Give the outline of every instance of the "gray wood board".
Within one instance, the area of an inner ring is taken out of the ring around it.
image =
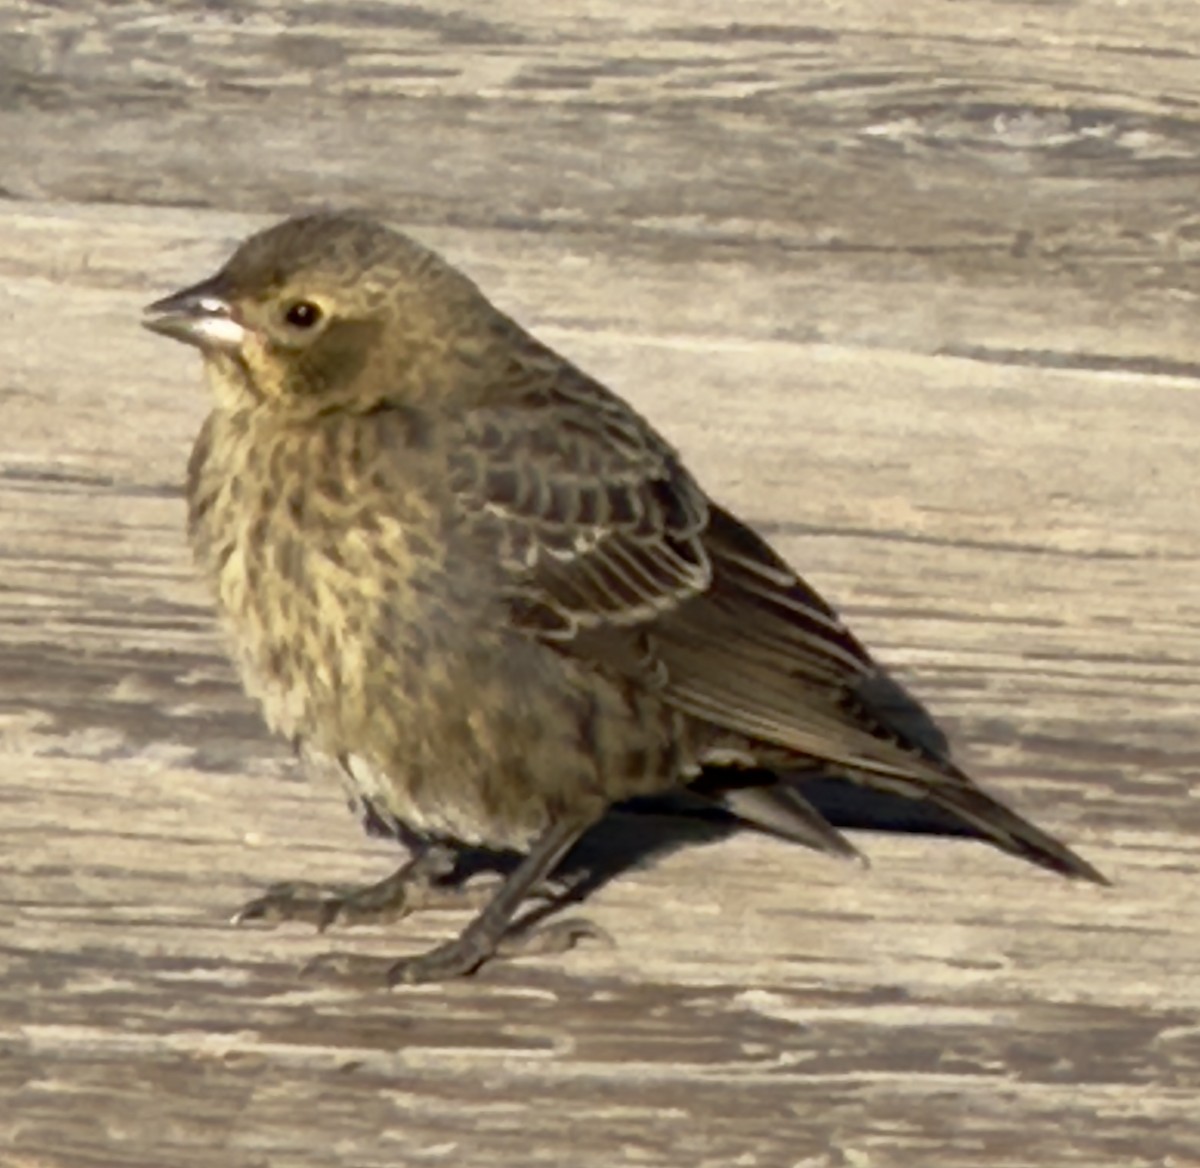
[[[0,890],[0,1163],[33,1166],[480,1164],[843,1166],[1185,1165],[1200,1162],[1200,924],[1196,917],[1200,538],[1195,524],[1200,220],[1200,10],[1190,3],[813,3],[516,5],[32,5],[0,0],[0,447]],[[598,893],[588,911],[618,945],[494,968],[463,984],[393,992],[332,986],[297,971],[329,948],[400,955],[461,926],[453,915],[315,936],[304,929],[233,930],[227,914],[270,879],[370,880],[389,870],[395,848],[363,838],[334,791],[303,782],[240,693],[184,547],[179,478],[206,403],[196,357],[137,328],[141,304],[209,271],[244,233],[296,208],[348,203],[383,211],[464,266],[509,312],[634,401],[679,446],[712,493],[758,525],[941,716],[972,773],[1109,873],[1113,889],[1071,886],[974,843],[886,831],[855,835],[873,865],[862,871],[750,833],[719,836],[652,817],[616,816],[597,848],[668,847]]]

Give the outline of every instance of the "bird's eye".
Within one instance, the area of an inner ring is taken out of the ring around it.
[[[320,308],[309,300],[300,300],[290,304],[283,317],[289,325],[299,329],[309,329],[313,327],[320,321],[322,314]]]

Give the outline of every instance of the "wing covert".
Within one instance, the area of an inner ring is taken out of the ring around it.
[[[624,627],[649,621],[709,587],[712,569],[701,538],[709,519],[705,496],[671,450],[643,421],[593,383],[585,382],[572,393],[545,391],[526,395],[513,404],[474,410],[467,418],[464,433],[451,458],[451,486],[476,530],[492,543],[506,577],[515,623],[546,638],[566,640],[585,629],[606,625]]]

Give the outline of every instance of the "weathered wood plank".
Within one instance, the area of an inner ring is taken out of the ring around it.
[[[1196,736],[1200,537],[1195,521],[1198,351],[1195,200],[1200,12],[1187,3],[937,5],[803,4],[706,5],[588,5],[588,17],[502,2],[454,12],[356,1],[346,6],[0,6],[0,291],[0,890],[0,1161],[17,1165],[558,1164],[971,1166],[1200,1163],[1200,921],[1191,907],[1200,858]],[[876,832],[858,839],[874,865],[863,872],[760,837],[622,815],[593,847],[657,857],[599,891],[590,911],[619,947],[489,970],[470,983],[401,993],[331,987],[296,976],[305,959],[333,947],[397,953],[431,943],[460,923],[446,916],[334,936],[230,929],[225,915],[269,878],[373,879],[394,852],[362,837],[333,792],[301,783],[237,690],[183,546],[178,479],[205,404],[195,361],[136,328],[141,303],[210,267],[241,234],[284,209],[345,199],[385,209],[467,267],[509,310],[637,402],[678,444],[713,492],[759,524],[940,712],[973,771],[1114,876],[1114,890],[1070,887],[973,843]]]

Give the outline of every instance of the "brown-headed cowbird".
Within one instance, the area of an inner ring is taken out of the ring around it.
[[[878,666],[831,609],[759,536],[705,496],[672,448],[629,405],[499,312],[467,277],[409,238],[362,216],[318,214],[290,220],[248,239],[215,276],[149,307],[148,328],[200,347],[216,402],[191,455],[187,487],[191,544],[232,634],[242,678],[274,730],[340,769],[372,823],[390,828],[414,850],[409,865],[375,887],[334,896],[310,885],[278,886],[243,912],[244,918],[404,910],[429,901],[456,848],[515,849],[525,857],[456,940],[392,967],[392,981],[430,980],[467,973],[514,942],[508,927],[520,904],[613,802],[693,784],[707,765],[748,767],[762,779],[714,793],[738,817],[814,847],[849,854],[854,850],[778,772],[821,763],[868,786],[931,801],[1006,850],[1069,876],[1104,882],[1091,865],[980,790],[948,757],[944,740],[918,704]],[[538,933],[542,948],[565,947],[581,930],[571,921]]]

